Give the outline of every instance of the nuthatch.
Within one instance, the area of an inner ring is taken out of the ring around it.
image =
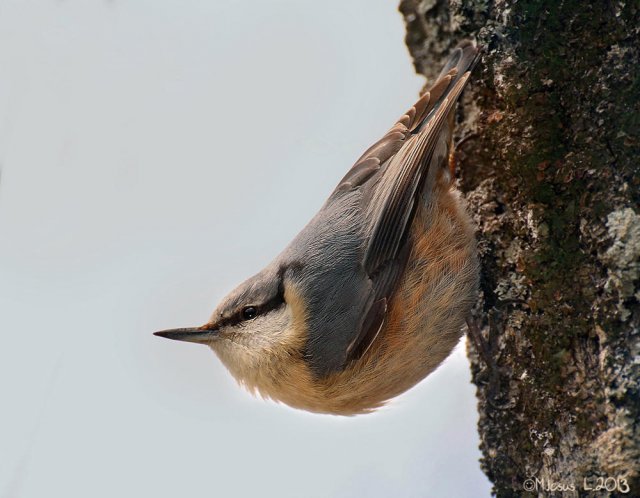
[[[234,377],[249,390],[297,408],[326,413],[348,415],[372,411],[425,378],[447,357],[462,335],[462,327],[476,298],[479,272],[472,224],[454,184],[453,133],[455,106],[479,54],[475,46],[467,41],[456,47],[434,84],[381,140],[368,149],[343,178],[315,217],[268,266],[236,288],[219,305],[208,322],[200,327],[155,332],[161,337],[205,344],[212,348]]]

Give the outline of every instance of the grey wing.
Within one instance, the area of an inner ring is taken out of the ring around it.
[[[477,57],[477,50],[471,43],[467,42],[454,51],[434,85],[398,122],[384,138],[365,153],[365,162],[379,161],[383,164],[388,163],[373,190],[367,206],[368,216],[371,220],[371,234],[364,253],[363,266],[372,281],[373,301],[359,330],[347,348],[347,360],[357,358],[367,350],[382,327],[388,302],[408,257],[409,248],[404,242],[414,214],[418,195],[430,170],[440,167],[446,159],[452,131],[448,125],[448,119],[470,75],[470,69]],[[399,144],[397,139],[400,132],[403,136]],[[386,156],[397,148],[392,156]]]
[[[430,171],[447,164],[448,150],[451,139],[451,132],[446,126],[448,118],[469,76],[467,71],[452,87],[428,116],[423,128],[416,134],[406,139],[406,143],[390,161],[374,190],[368,205],[368,214],[371,220],[370,235],[364,255],[363,266],[372,281],[373,305],[368,312],[360,330],[349,345],[347,352],[347,360],[359,358],[369,347],[383,326],[387,304],[408,259],[410,247],[405,243],[415,210],[418,194],[430,190],[423,187]]]
[[[467,41],[455,49],[437,81],[398,121],[385,136],[366,151],[340,182],[329,200],[338,199],[347,191],[362,190],[361,212],[370,224],[364,249],[360,256],[360,269],[347,280],[353,283],[351,291],[344,294],[352,312],[333,322],[330,327],[314,327],[317,336],[310,337],[308,347],[315,373],[321,376],[343,367],[347,362],[364,354],[383,326],[389,300],[408,257],[409,247],[404,243],[415,211],[415,204],[429,170],[441,163],[450,143],[451,131],[447,123],[456,102],[469,77],[469,69],[477,58],[477,49]]]
[[[396,123],[384,136],[365,151],[339,183],[334,192],[335,193],[363,186],[377,174],[396,154],[410,137],[414,136],[427,123],[429,115],[440,104],[444,94],[448,93],[456,82],[470,72],[477,59],[478,49],[469,41],[464,41],[453,51],[435,82],[406,113],[404,113]]]

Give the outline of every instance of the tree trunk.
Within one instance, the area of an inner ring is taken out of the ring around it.
[[[475,39],[485,52],[460,107],[460,138],[457,156],[461,185],[478,225],[477,239],[482,265],[481,297],[475,313],[483,341],[469,342],[469,356],[478,398],[482,467],[500,496],[640,496],[640,174],[640,1],[590,2],[572,0],[522,1],[401,0],[400,8],[407,26],[406,41],[419,72],[433,78],[449,51],[463,38]],[[607,489],[584,493],[600,484]]]

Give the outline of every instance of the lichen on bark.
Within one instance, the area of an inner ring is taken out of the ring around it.
[[[485,51],[460,108],[458,162],[461,182],[478,227],[478,246],[482,264],[482,295],[476,311],[489,359],[483,358],[470,343],[469,355],[479,403],[482,466],[498,496],[535,496],[522,488],[526,478],[538,478],[540,482],[572,484],[579,490],[599,476],[625,478],[633,495],[640,496],[640,213],[640,4],[636,2],[461,0],[402,0],[400,8],[407,24],[407,42],[418,72],[433,78],[449,51],[462,39],[474,38]]]

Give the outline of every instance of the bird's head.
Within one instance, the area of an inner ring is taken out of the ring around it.
[[[305,319],[304,308],[293,283],[287,281],[284,270],[268,267],[241,284],[222,300],[207,323],[199,327],[174,329],[157,332],[154,335],[176,340],[205,344],[212,348],[235,378],[251,390],[259,389],[278,368],[277,364],[301,357],[305,339]]]

